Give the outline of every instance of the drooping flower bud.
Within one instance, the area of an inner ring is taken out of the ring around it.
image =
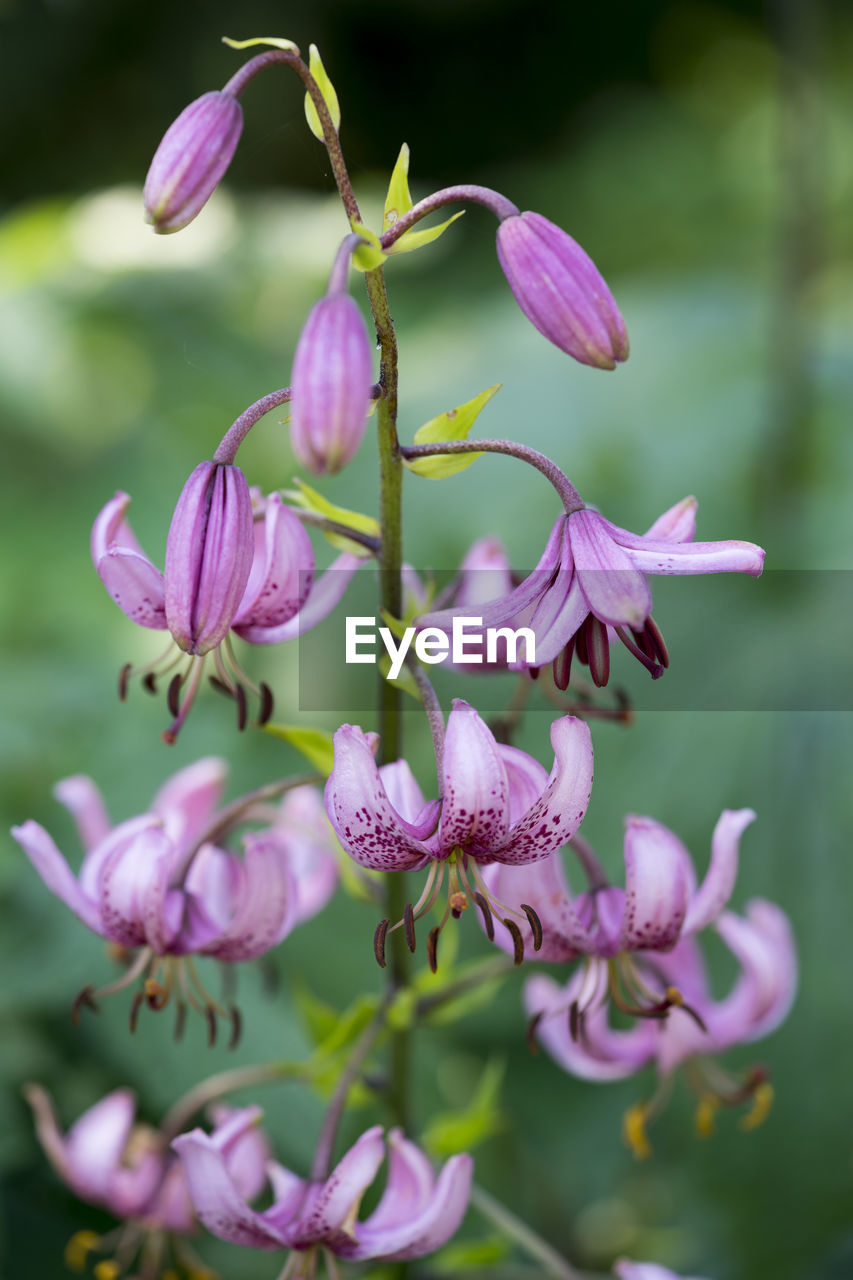
[[[234,95],[223,90],[206,93],[186,107],[167,131],[159,145],[150,166],[144,188],[145,216],[159,234],[180,230],[196,217],[215,189],[231,161],[242,131],[242,107]]]
[[[581,363],[611,370],[629,355],[628,337],[623,319],[606,283],[593,262],[576,241],[549,220],[534,212],[524,212],[503,218],[497,233],[497,249],[499,261],[517,301],[525,314],[539,331],[554,344]]]
[[[252,566],[254,538],[251,497],[245,476],[237,466],[206,461],[197,466],[187,481],[177,503],[168,534],[165,565],[165,612],[167,625],[179,646],[190,654],[203,655],[219,645],[226,636],[239,609]]]
[[[292,374],[291,443],[298,459],[307,469],[316,474],[337,472],[350,461],[360,446],[365,430],[373,383],[373,362],[370,342],[359,307],[346,291],[346,272],[356,235],[345,240],[332,271],[328,294],[316,304],[309,315],[296,348]]]

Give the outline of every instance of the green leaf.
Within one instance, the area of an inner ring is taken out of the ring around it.
[[[495,384],[464,404],[437,416],[422,426],[416,433],[414,439],[414,444],[430,444],[446,441],[466,439],[479,413],[492,398],[502,384]],[[439,479],[462,471],[482,454],[473,452],[469,454],[438,455],[434,457],[404,460],[404,465],[415,473],[428,478]]]
[[[335,130],[339,129],[341,118],[340,108],[336,92],[326,72],[316,45],[311,44],[309,48],[309,69],[317,83],[330,114]],[[314,135],[322,142],[324,138],[323,130],[317,110],[309,94],[305,95],[305,114],[309,127]]]
[[[330,520],[376,539],[380,538],[380,526],[378,521],[373,517],[337,506],[325,498],[317,491],[300,479],[295,478],[297,489],[286,491],[284,496],[295,505],[321,515]],[[361,543],[354,542],[339,534],[333,533],[324,533],[329,542],[338,549],[348,551],[365,558],[369,558],[371,554]]]
[[[354,219],[351,223],[352,231],[358,233],[367,243],[358,245],[353,254],[351,261],[354,268],[362,272],[371,271],[382,265],[388,255],[382,249],[379,236],[364,224]]]
[[[316,1047],[329,1038],[336,1028],[339,1016],[337,1010],[314,994],[301,979],[293,982],[293,994],[297,1009],[300,1014],[310,1041]]]
[[[457,1242],[447,1246],[432,1258],[432,1267],[438,1274],[455,1276],[460,1272],[479,1269],[494,1265],[502,1261],[510,1252],[510,1243],[499,1236],[487,1236],[478,1240]]]
[[[234,49],[240,50],[258,45],[270,46],[287,51],[291,51],[298,55],[299,50],[296,44],[286,38],[272,37],[258,37],[241,40],[237,40],[227,37],[222,37],[222,42]]]
[[[379,660],[379,669],[380,673],[392,687],[396,688],[406,693],[419,703],[423,702],[420,693],[410,670],[404,666],[396,679],[389,679],[389,673],[391,666],[391,660],[388,654],[384,653]]]
[[[401,235],[399,239],[389,246],[385,251],[389,256],[413,251],[435,241],[451,224],[465,213],[464,209],[457,212],[438,226],[417,230],[413,228]]]
[[[330,774],[334,763],[333,736],[330,732],[318,728],[270,723],[261,726],[264,731],[288,743],[298,750],[324,777]]]
[[[505,1122],[497,1104],[505,1069],[505,1063],[492,1058],[485,1066],[470,1103],[465,1109],[440,1113],[434,1116],[423,1135],[423,1142],[429,1153],[439,1160],[463,1151],[469,1151],[499,1131]]]
[[[410,152],[407,144],[403,143],[392,173],[384,206],[383,231],[390,229],[413,205],[408,183],[408,175]]]

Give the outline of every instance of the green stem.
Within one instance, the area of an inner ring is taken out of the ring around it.
[[[495,1226],[503,1234],[513,1240],[530,1256],[542,1264],[544,1275],[562,1280],[583,1280],[582,1274],[530,1227],[504,1205],[475,1184],[472,1189],[471,1203],[478,1212]]]

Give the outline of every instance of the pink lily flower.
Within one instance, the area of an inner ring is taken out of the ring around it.
[[[441,798],[427,804],[406,762],[402,759],[378,768],[373,757],[379,739],[355,726],[343,725],[335,735],[335,763],[324,792],[327,812],[344,850],[361,866],[382,871],[414,870],[432,864],[421,898],[398,925],[405,927],[410,948],[414,950],[414,921],[431,908],[447,875],[450,893],[443,921],[430,933],[429,958],[434,968],[437,938],[451,911],[457,917],[472,901],[481,910],[490,938],[493,933],[489,892],[478,867],[494,862],[518,866],[545,858],[575,834],[587,809],[592,783],[592,744],[587,724],[567,715],[551,724],[551,740],[555,755],[550,777],[537,761],[517,748],[499,743],[472,706],[457,698],[449,715],[440,772]],[[515,942],[517,963],[524,956],[518,924],[499,913]],[[390,921],[382,921],[376,935],[377,959],[384,964],[384,940]],[[529,919],[536,947],[539,921],[523,902],[517,915]]]
[[[50,1096],[34,1083],[23,1090],[34,1114],[38,1139],[58,1175],[80,1199],[106,1209],[125,1224],[116,1238],[113,1233],[101,1239],[92,1231],[78,1231],[68,1244],[65,1258],[74,1269],[83,1270],[88,1252],[103,1252],[116,1245],[115,1251],[124,1261],[124,1267],[109,1260],[98,1265],[116,1276],[144,1251],[148,1268],[156,1258],[156,1267],[144,1274],[160,1274],[170,1258],[191,1273],[201,1274],[201,1264],[181,1238],[199,1232],[184,1168],[169,1148],[167,1134],[135,1122],[136,1102],[130,1089],[118,1089],[103,1098],[77,1119],[65,1136],[60,1130]],[[261,1112],[255,1107],[235,1111],[221,1106],[210,1109],[216,1127],[209,1140],[218,1151],[231,1179],[245,1197],[254,1197],[263,1189],[269,1147],[257,1124]]]
[[[539,1041],[566,1072],[587,1080],[604,1081],[626,1078],[651,1062],[656,1066],[661,1082],[653,1099],[631,1108],[625,1118],[625,1137],[640,1159],[651,1154],[644,1127],[662,1108],[670,1093],[673,1071],[684,1064],[688,1082],[698,1095],[697,1128],[703,1137],[712,1131],[714,1114],[719,1107],[753,1103],[741,1122],[744,1128],[754,1128],[764,1119],[773,1100],[765,1069],[757,1066],[740,1078],[729,1074],[710,1056],[766,1036],[787,1017],[798,986],[796,950],[789,922],[781,908],[765,900],[752,900],[744,917],[725,911],[713,926],[741,968],[729,993],[718,1001],[713,997],[697,940],[685,936],[672,951],[645,951],[636,961],[636,980],[659,1013],[625,1031],[609,1026],[607,988],[587,969],[576,970],[564,988],[545,975],[537,975],[526,983],[524,1002]],[[670,1000],[673,989],[679,994],[679,1001]]]
[[[342,554],[314,586],[314,557],[310,539],[298,519],[275,492],[266,498],[250,491],[240,469],[230,464],[201,463],[187,482],[175,510],[168,537],[165,573],[160,572],[142,551],[125,517],[131,498],[120,491],[101,511],[92,529],[91,552],[95,567],[108,592],[131,620],[146,628],[170,631],[177,647],[189,656],[168,683],[168,704],[174,718],[163,739],[172,743],[190,710],[210,653],[216,672],[211,681],[237,703],[239,727],[246,724],[246,688],[260,698],[259,724],[272,714],[272,696],[267,684],[255,685],[238,664],[230,639],[231,632],[251,644],[276,644],[314,626],[336,606],[360,560],[352,554]],[[164,654],[140,669],[123,668],[119,688],[123,699],[131,675],[140,673],[147,688],[154,692],[157,677],[172,671],[180,661],[171,644]]]
[[[218,1015],[232,1019],[232,1044],[239,1037],[240,1021],[236,1008],[227,1009],[207,993],[191,959],[194,954],[210,956],[226,964],[258,958],[282,941],[296,925],[318,913],[332,894],[337,878],[333,838],[316,794],[309,788],[296,789],[275,811],[255,804],[251,796],[222,813],[216,811],[227,773],[224,761],[209,757],[177,772],[158,792],[147,812],[112,827],[101,795],[90,778],[79,776],[60,781],[54,793],[74,818],[87,855],[76,878],[47,831],[33,820],[11,830],[46,885],[95,933],[126,951],[135,952],[125,975],[98,992],[87,986],[77,999],[74,1010],[143,979],[130,1013],[132,1029],[143,1002],[156,1011],[176,997],[179,1035],[188,1003],[206,1014],[212,1042]],[[217,844],[234,825],[259,819],[266,825],[243,836],[242,858]]]
[[[289,1249],[295,1251],[281,1279],[313,1274],[318,1251],[348,1259],[404,1260],[421,1257],[438,1249],[455,1233],[467,1209],[474,1161],[466,1154],[452,1156],[436,1178],[425,1154],[396,1128],[388,1133],[388,1172],[385,1190],[374,1212],[362,1222],[357,1217],[359,1202],[381,1166],[386,1147],[381,1126],[373,1126],[362,1135],[323,1182],[309,1182],[272,1161],[267,1168],[275,1202],[262,1212],[251,1208],[229,1169],[219,1142],[198,1129],[176,1139],[172,1145],[182,1160],[197,1215],[213,1234],[231,1242],[265,1250]]]
[[[614,1274],[622,1280],[701,1280],[701,1277],[681,1277],[670,1270],[653,1263],[632,1261],[627,1259],[623,1259],[616,1262],[613,1268]]]
[[[760,576],[765,552],[753,543],[737,541],[694,543],[696,500],[690,496],[663,514],[644,535],[631,534],[585,506],[559,517],[552,529],[544,553],[534,571],[508,595],[475,607],[484,627],[529,626],[535,634],[536,663],[528,663],[523,646],[513,668],[525,669],[553,664],[555,682],[560,689],[567,688],[573,655],[589,667],[594,684],[602,688],[610,677],[610,644],[616,636],[657,679],[670,661],[663,639],[651,615],[652,597],[645,575],[739,572]],[[463,606],[422,615],[417,626],[450,628],[454,616],[471,616],[472,608]]]

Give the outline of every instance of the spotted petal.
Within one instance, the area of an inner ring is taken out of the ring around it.
[[[227,1166],[226,1157],[216,1140],[198,1128],[175,1139],[172,1145],[183,1163],[193,1203],[200,1221],[215,1235],[232,1243],[270,1251],[285,1248],[289,1243],[283,1232],[270,1221],[271,1211],[259,1213],[251,1209],[236,1186]]]
[[[551,741],[555,757],[548,784],[539,798],[511,828],[503,845],[492,850],[490,858],[501,863],[514,864],[528,863],[544,857],[559,848],[575,834],[585,814],[591,792],[593,772],[593,753],[589,728],[583,721],[566,715],[553,722],[551,728]]]
[[[665,951],[674,946],[680,935],[687,908],[689,855],[683,844],[669,829],[649,818],[630,817],[626,820],[625,841],[626,887],[625,912],[619,950],[649,949]]]
[[[362,559],[354,554],[344,553],[335,559],[329,567],[313,584],[304,606],[288,620],[276,626],[241,626],[240,633],[243,639],[256,644],[276,644],[297,638],[322,622],[334,609],[342,598],[353,575],[362,563]]]
[[[487,852],[505,842],[509,826],[509,782],[493,735],[472,706],[460,699],[455,699],[448,721],[443,760],[443,800],[440,829],[440,850],[446,857],[456,845],[470,850],[476,858],[479,851]]]
[[[289,621],[304,605],[312,586],[314,569],[314,555],[309,537],[298,517],[284,505],[278,493],[272,493],[267,501],[263,520],[255,521],[254,530],[255,550],[249,579],[232,628],[246,639],[253,640],[252,631],[277,627]]]
[[[717,822],[712,836],[711,859],[707,873],[701,886],[691,897],[683,928],[685,934],[699,931],[715,920],[727,903],[733,890],[738,870],[740,837],[745,828],[757,817],[752,809],[744,809],[737,811],[725,810]]]
[[[384,1145],[381,1126],[374,1126],[363,1134],[342,1158],[324,1183],[312,1186],[297,1221],[293,1222],[288,1231],[290,1242],[295,1248],[304,1248],[322,1241],[328,1243],[333,1251],[344,1256],[352,1256],[357,1247],[355,1232],[357,1228],[351,1219],[364,1193],[375,1177],[384,1157]]]

